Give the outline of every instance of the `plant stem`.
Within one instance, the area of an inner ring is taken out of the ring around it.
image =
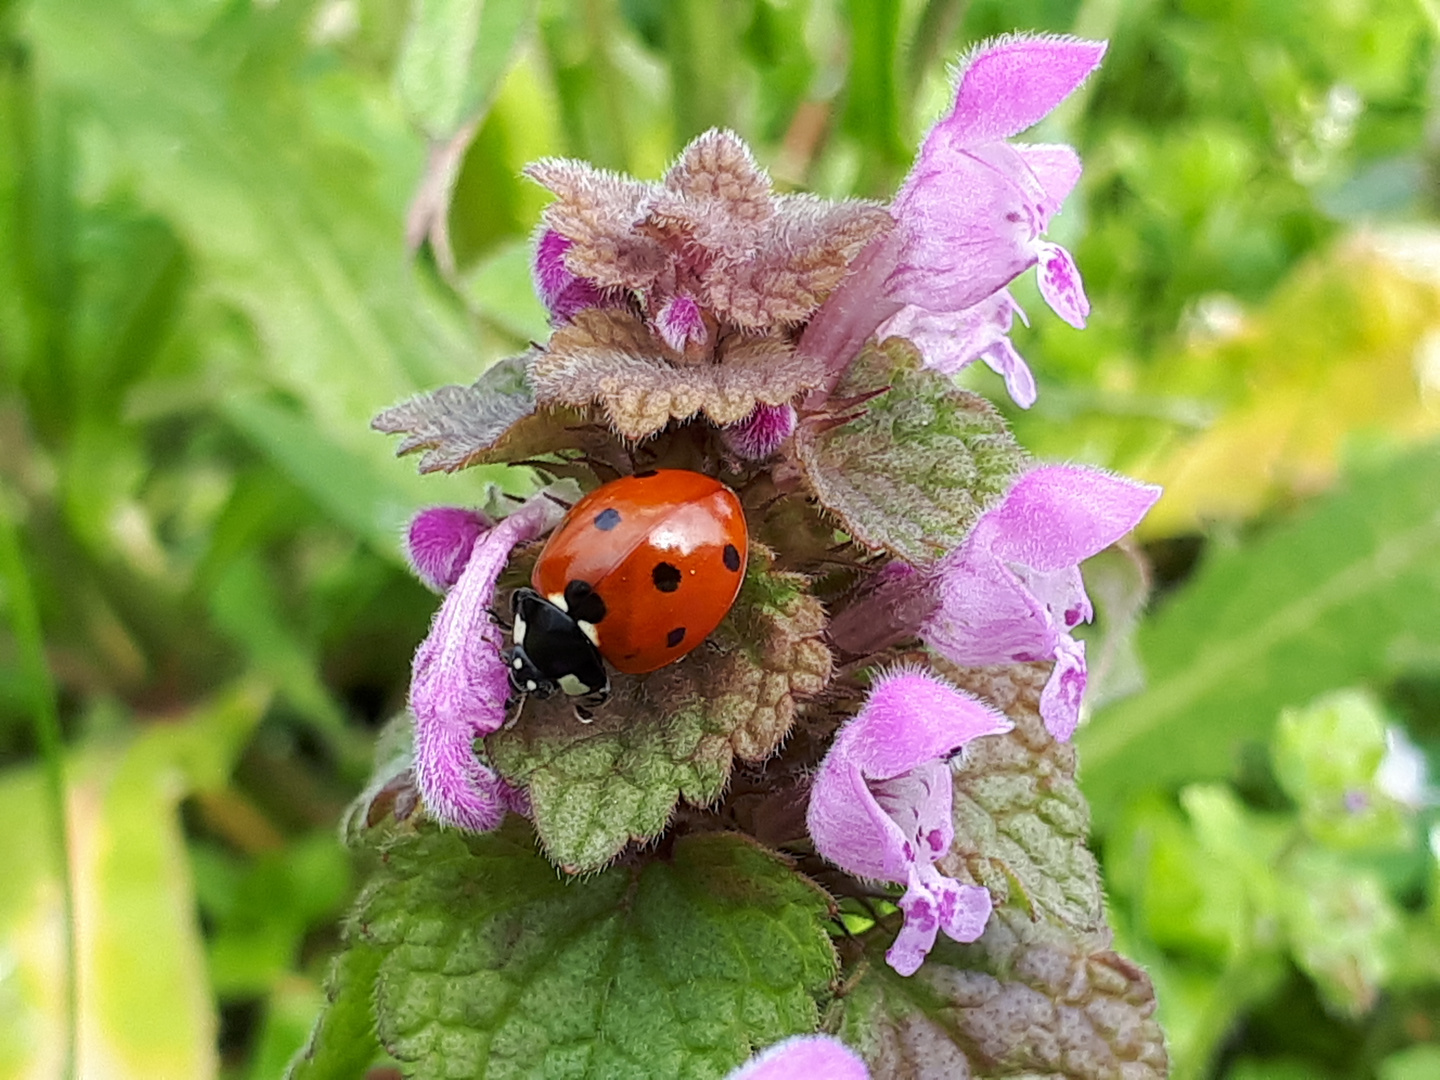
[[[64,1013],[63,1077],[75,1077],[78,1017],[74,888],[71,871],[66,809],[63,751],[54,685],[45,657],[36,604],[6,492],[0,488],[0,583],[3,587],[30,702],[30,710],[45,769],[47,797],[51,810],[52,850],[56,855],[62,895],[63,939],[62,997]]]

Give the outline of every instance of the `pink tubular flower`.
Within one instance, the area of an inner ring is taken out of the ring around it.
[[[1068,740],[1077,723],[1086,674],[1083,644],[1071,637],[1073,628],[1094,615],[1077,565],[1131,532],[1158,497],[1161,489],[1088,468],[1062,465],[1038,467],[1020,478],[1000,504],[984,514],[964,542],[926,575],[936,605],[920,626],[920,635],[930,647],[957,664],[973,665],[1055,659],[1055,666],[1040,702],[1041,715],[1054,738]]]
[[[997,506],[983,514],[963,543],[934,566],[920,570],[893,562],[876,579],[868,595],[839,614],[829,628],[830,637],[842,650],[860,656],[917,635],[938,653],[962,667],[1053,659],[1055,664],[1039,704],[1048,731],[1062,742],[1073,735],[1086,682],[1085,648],[1070,632],[1094,616],[1078,565],[1131,532],[1159,496],[1160,488],[1080,466],[1039,466],[1020,478]]]
[[[869,1071],[857,1054],[831,1035],[795,1036],[773,1045],[730,1074],[726,1080],[869,1080]]]
[[[437,592],[445,592],[457,582],[468,561],[475,542],[492,524],[485,516],[477,511],[457,507],[439,506],[422,511],[416,515],[409,526],[406,542],[406,553],[413,571],[428,587]]]
[[[556,324],[566,322],[577,312],[586,308],[601,306],[615,306],[610,298],[591,282],[572,273],[565,265],[564,255],[572,243],[553,230],[546,229],[541,232],[537,241],[532,271],[536,292],[551,314],[552,322]]]
[[[687,344],[693,342],[697,344],[703,343],[708,335],[701,309],[694,297],[687,293],[679,292],[669,298],[660,309],[654,321],[656,330],[667,345],[679,353],[684,353]]]
[[[797,423],[797,411],[790,405],[760,405],[746,419],[723,429],[723,438],[726,445],[740,457],[753,461],[762,461],[772,456],[794,431]]]
[[[841,728],[814,781],[806,822],[819,854],[856,876],[904,884],[907,890],[899,903],[905,922],[886,959],[902,976],[915,973],[932,947],[940,929],[956,941],[971,942],[982,934],[993,904],[985,888],[959,883],[940,874],[933,864],[947,852],[953,839],[951,754],[976,737],[1009,731],[1012,725],[1005,717],[932,675],[903,669],[880,677],[860,712]]]
[[[1104,56],[1106,44],[1075,39],[1014,36],[985,43],[962,62],[953,110],[930,130],[907,179],[889,209],[897,225],[856,260],[853,271],[807,328],[800,351],[824,357],[834,371],[842,371],[872,332],[910,337],[920,348],[927,365],[951,373],[980,358],[1000,373],[1018,404],[1028,407],[1034,398],[1033,378],[1006,336],[1016,307],[1005,286],[1026,269],[1038,265],[1040,290],[1047,303],[1069,324],[1082,328],[1090,309],[1074,261],[1066,250],[1041,236],[1080,176],[1080,159],[1068,145],[1013,145],[1006,140],[1038,122],[1083,83]]]
[[[524,811],[524,798],[475,757],[474,740],[499,728],[504,722],[509,689],[500,633],[489,612],[499,575],[516,545],[536,538],[555,525],[561,509],[541,494],[481,535],[470,537],[471,550],[414,659],[409,701],[414,723],[414,765],[418,789],[431,815],[441,823],[479,832],[497,827],[507,810]],[[423,512],[411,530],[439,534],[446,521],[434,510]],[[468,530],[462,527],[450,532],[455,545],[463,545]],[[447,559],[437,558],[436,565],[447,566]]]

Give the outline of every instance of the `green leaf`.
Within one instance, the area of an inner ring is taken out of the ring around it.
[[[1109,949],[1106,936],[1077,937],[1043,920],[1037,921],[1011,908],[996,913],[979,942],[963,947],[943,939],[916,975],[906,978],[889,969],[877,947],[862,960],[862,973],[843,1003],[840,1037],[865,1057],[873,1080],[939,1080],[959,1076],[979,1078],[1061,1076],[1075,1080],[1100,1080],[1123,1075],[1128,1080],[1161,1080],[1168,1075],[1168,1062],[1149,979],[1140,968]]]
[[[315,1022],[307,1042],[290,1063],[284,1080],[350,1080],[361,1075],[383,1052],[376,1035],[373,998],[383,953],[363,943],[354,943],[331,962],[326,981],[326,1004]]]
[[[328,438],[303,416],[257,396],[233,396],[220,405],[227,419],[271,462],[334,520],[368,543],[375,553],[393,562],[403,562],[401,539],[408,521],[423,506],[432,504],[439,493],[408,481],[413,478],[387,464],[381,465]]]
[[[1281,715],[1275,735],[1273,753],[1277,778],[1300,809],[1301,822],[1308,833],[1325,846],[1342,849],[1379,851],[1406,847],[1412,834],[1409,816],[1380,783],[1380,769],[1387,752],[1387,724],[1379,704],[1367,693],[1349,690],[1328,695],[1302,710],[1287,710]]]
[[[1136,644],[1150,683],[1146,691],[1100,711],[1076,737],[1084,769],[1084,788],[1099,823],[1107,823],[1138,785],[1226,776],[1234,764],[1235,749],[1245,739],[1264,739],[1283,707],[1303,704],[1326,690],[1383,676],[1422,654],[1426,644],[1440,640],[1440,517],[1434,495],[1440,488],[1440,449],[1431,448],[1358,475],[1298,519],[1235,549],[1214,551],[1192,581],[1139,630]]]
[[[769,755],[789,731],[795,715],[797,695],[816,694],[828,681],[832,657],[820,637],[826,620],[820,603],[804,591],[804,578],[769,570],[769,556],[753,544],[746,579],[732,612],[704,645],[680,661],[646,677],[616,677],[610,700],[589,724],[581,724],[566,701],[528,701],[518,723],[486,738],[486,748],[501,774],[529,790],[536,828],[550,857],[571,874],[604,867],[632,840],[645,841],[663,832],[679,797],[702,807],[719,798],[729,777],[733,756],[755,762]]]
[[[396,76],[399,95],[410,116],[433,140],[447,140],[466,124],[484,115],[516,50],[532,26],[539,0],[414,0],[409,27],[400,55]]]
[[[106,175],[144,208],[164,215],[191,257],[196,279],[204,282],[203,303],[194,304],[206,367],[197,386],[212,407],[241,390],[274,390],[294,397],[322,436],[383,468],[387,449],[364,429],[377,407],[428,386],[470,377],[485,360],[459,306],[406,254],[400,198],[421,168],[425,148],[394,110],[384,86],[332,73],[333,63],[311,58],[310,10],[302,5],[241,6],[226,12],[223,49],[202,33],[168,37],[152,28],[153,5],[58,0],[29,10],[25,23],[48,88],[83,110],[88,130],[106,141]],[[333,131],[323,125],[342,115],[370,118]],[[247,350],[237,358],[215,342],[234,338]],[[319,94],[324,107],[299,107],[305,92]],[[221,333],[242,315],[245,334]]]
[[[1103,892],[1096,860],[1087,847],[1090,814],[1075,779],[1076,754],[1071,744],[1058,742],[1049,735],[1039,714],[1039,697],[1050,673],[1046,664],[967,670],[939,666],[958,686],[984,698],[1005,713],[1016,726],[1006,735],[981,739],[969,745],[954,772],[955,839],[950,856],[939,865],[946,873],[987,886],[997,904],[1009,903],[1041,913],[1078,933],[1092,933],[1104,927]]]
[[[892,338],[866,349],[849,368],[832,396],[833,401],[870,399],[862,416],[838,427],[803,423],[794,439],[800,462],[822,505],[836,515],[845,530],[869,547],[886,549],[912,563],[926,563],[959,545],[982,512],[1003,495],[1028,458],[993,407],[980,396],[957,388],[952,381],[932,371],[922,370],[918,353],[907,340]]]
[[[222,787],[269,704],[269,695],[255,684],[240,684],[196,708],[192,715],[143,728],[133,738],[97,740],[72,753],[67,762],[67,815],[77,911],[80,915],[80,1042],[77,1075],[208,1077],[213,1075],[217,1032],[179,809],[184,794]],[[27,828],[12,828],[0,835],[0,950],[8,971],[0,986],[0,1074],[51,1075],[65,1027],[57,932],[64,914],[52,847]],[[10,822],[29,822],[45,796],[38,771],[14,768],[0,775],[0,813]]]
[[[347,844],[355,846],[361,842],[367,830],[391,813],[399,820],[407,818],[417,804],[418,794],[414,788],[413,767],[413,744],[414,722],[410,712],[405,711],[391,718],[382,729],[376,739],[373,768],[367,785],[347,808],[341,819],[341,832]]]
[[[777,857],[738,835],[705,834],[680,837],[664,857],[577,880],[563,880],[536,851],[529,825],[514,818],[498,832],[477,837],[426,829],[396,838],[384,852],[380,873],[359,900],[352,932],[382,955],[375,998],[381,1041],[417,1078],[483,1076],[493,1079],[544,1075],[651,1077],[722,1076],[762,1045],[817,1028],[817,997],[825,993],[835,972],[835,956],[824,927],[829,899]]]
[[[1357,1018],[1370,1011],[1394,969],[1403,943],[1401,911],[1385,890],[1377,874],[1325,851],[1307,850],[1284,867],[1282,919],[1297,965],[1315,981],[1324,1000],[1336,1011]]]

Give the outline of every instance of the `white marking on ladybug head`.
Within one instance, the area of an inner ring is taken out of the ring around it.
[[[537,690],[537,683],[533,680],[528,680],[526,684],[526,688],[528,692],[533,692]]]
[[[567,673],[559,678],[558,683],[563,692],[568,696],[581,696],[589,693],[590,688],[581,681],[577,676]]]
[[[594,624],[583,620],[576,620],[576,625],[587,638],[598,648],[599,644],[598,637],[598,630]]]
[[[512,664],[513,668],[517,669],[517,670],[523,667],[523,660],[518,656],[513,659]]]
[[[525,637],[527,628],[525,620],[520,615],[516,614],[513,619],[512,632],[512,639],[517,644],[523,644]]]
[[[568,606],[563,592],[559,593],[551,594],[546,597],[549,602],[562,611],[568,613]]]

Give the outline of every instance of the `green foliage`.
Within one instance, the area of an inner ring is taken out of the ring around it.
[[[518,41],[533,22],[537,0],[418,0],[411,14],[407,34],[397,62],[397,87],[401,100],[412,120],[433,139],[446,140],[486,111],[512,58]]]
[[[883,548],[921,565],[954,548],[988,506],[999,499],[1028,458],[993,407],[979,395],[956,389],[951,380],[920,368],[918,353],[904,340],[893,338],[864,352],[847,371],[834,392],[838,411],[865,402],[863,415],[837,426],[828,417],[797,432],[797,448],[807,476],[823,506],[834,514],[846,531],[871,547]]]
[[[326,981],[326,1003],[306,1044],[291,1062],[285,1080],[347,1080],[368,1068],[382,1053],[375,1031],[374,990],[382,958],[382,952],[362,944],[355,944],[333,959]]]
[[[1395,790],[1395,765],[1385,763],[1385,716],[1367,695],[1345,691],[1284,715],[1272,738],[1273,762],[1291,802],[1261,810],[1251,805],[1229,784],[1194,784],[1182,789],[1178,807],[1161,800],[1133,804],[1107,846],[1107,868],[1124,937],[1152,942],[1157,951],[1145,957],[1157,982],[1162,1015],[1180,1061],[1203,1062],[1235,1019],[1286,987],[1290,963],[1303,974],[1328,1012],[1354,1018],[1370,1013],[1387,990],[1401,1009],[1412,990],[1440,975],[1433,890],[1426,888],[1423,911],[1413,902],[1432,856],[1425,847],[1409,791]],[[1350,1071],[1394,1044],[1385,1037],[1369,1048],[1348,1048],[1340,1065]]]
[[[1433,493],[1440,488],[1440,451],[1428,450],[1361,473],[1311,511],[1248,544],[1213,553],[1185,589],[1170,599],[1137,633],[1136,645],[1149,682],[1144,692],[1102,710],[1076,740],[1085,765],[1086,791],[1098,820],[1110,820],[1141,777],[1146,784],[1225,775],[1234,767],[1237,743],[1245,738],[1264,738],[1279,709],[1359,679],[1386,677],[1411,643],[1440,641],[1440,521],[1434,513]]]
[[[1028,280],[1016,288],[1035,325],[1015,335],[1041,386],[1035,409],[1016,413],[984,370],[960,380],[1000,401],[1022,442],[1043,458],[1090,460],[1170,485],[1147,535],[1162,585],[1186,576],[1185,550],[1202,546],[1201,569],[1137,620],[1138,668],[1107,610],[1090,645],[1094,681],[1145,670],[1146,690],[1103,707],[1079,739],[1082,791],[1095,801],[1119,947],[1152,970],[1178,1076],[1419,1078],[1440,1068],[1420,1037],[1435,1019],[1439,871],[1420,838],[1434,814],[1399,801],[1371,768],[1402,723],[1430,761],[1440,745],[1433,450],[1393,460],[1392,446],[1434,437],[1434,234],[1434,5],[1403,0],[1112,5],[1063,0],[779,0],[187,3],[0,3],[0,492],[24,568],[7,567],[0,598],[0,799],[12,821],[38,821],[37,650],[23,594],[33,589],[67,754],[81,912],[90,1043],[139,1074],[271,1078],[296,1050],[326,993],[334,1002],[296,1076],[355,1076],[378,1052],[368,1033],[372,953],[356,947],[324,975],[350,870],[325,844],[359,785],[372,726],[401,708],[411,655],[435,606],[398,558],[398,527],[419,505],[478,502],[529,482],[484,465],[458,476],[416,477],[366,425],[376,411],[443,384],[465,385],[548,329],[527,281],[527,241],[545,197],[518,173],[534,157],[565,154],[653,178],[688,137],[715,123],[745,135],[781,187],[887,198],[925,124],[948,104],[944,62],[978,39],[1022,27],[1111,38],[1105,67],[1031,139],[1075,143],[1087,172],[1050,234],[1074,249],[1095,309],[1083,335],[1047,315]],[[967,869],[1045,926],[1082,927],[1099,903],[1073,777],[1052,752],[1041,783],[1008,768],[1014,735],[960,777],[961,830],[978,853]],[[56,961],[38,930],[59,919],[53,843],[23,827],[4,846],[0,915],[0,1004],[0,1072],[34,1070],[37,1048],[63,1045]],[[943,1015],[920,983],[861,979],[841,1022],[882,1015],[875,1058],[914,1064],[974,1036],[974,1015]],[[970,503],[898,511],[880,468],[872,492],[831,491],[844,522],[922,557],[975,513]],[[942,948],[940,973],[1011,1001],[1025,980],[1001,971],[1032,953]],[[401,744],[348,823],[413,804]],[[809,1030],[824,974],[812,986],[769,1031]],[[1038,958],[1074,963],[1085,950],[1044,930]],[[508,866],[572,902],[527,849]],[[727,1052],[695,1058],[718,1071],[746,1050],[731,1028]],[[649,836],[674,805],[678,781],[639,828]],[[934,379],[909,404],[963,400]],[[1351,236],[1378,219],[1384,244]],[[807,890],[804,933],[822,916]],[[1340,472],[1343,491],[1309,507]]]
[[[385,846],[381,871],[361,897],[351,933],[381,957],[373,992],[379,1032],[388,1050],[416,1077],[467,1076],[501,1077],[570,1073],[636,1076],[722,1076],[754,1050],[788,1035],[815,1030],[819,1000],[835,974],[835,954],[822,925],[829,900],[775,857],[740,836],[713,834],[679,838],[669,858],[637,868],[617,867],[579,882],[564,881],[536,851],[527,825],[512,818],[512,826],[490,835],[466,837],[429,828],[396,837]],[[360,990],[341,989],[341,1001]]]

